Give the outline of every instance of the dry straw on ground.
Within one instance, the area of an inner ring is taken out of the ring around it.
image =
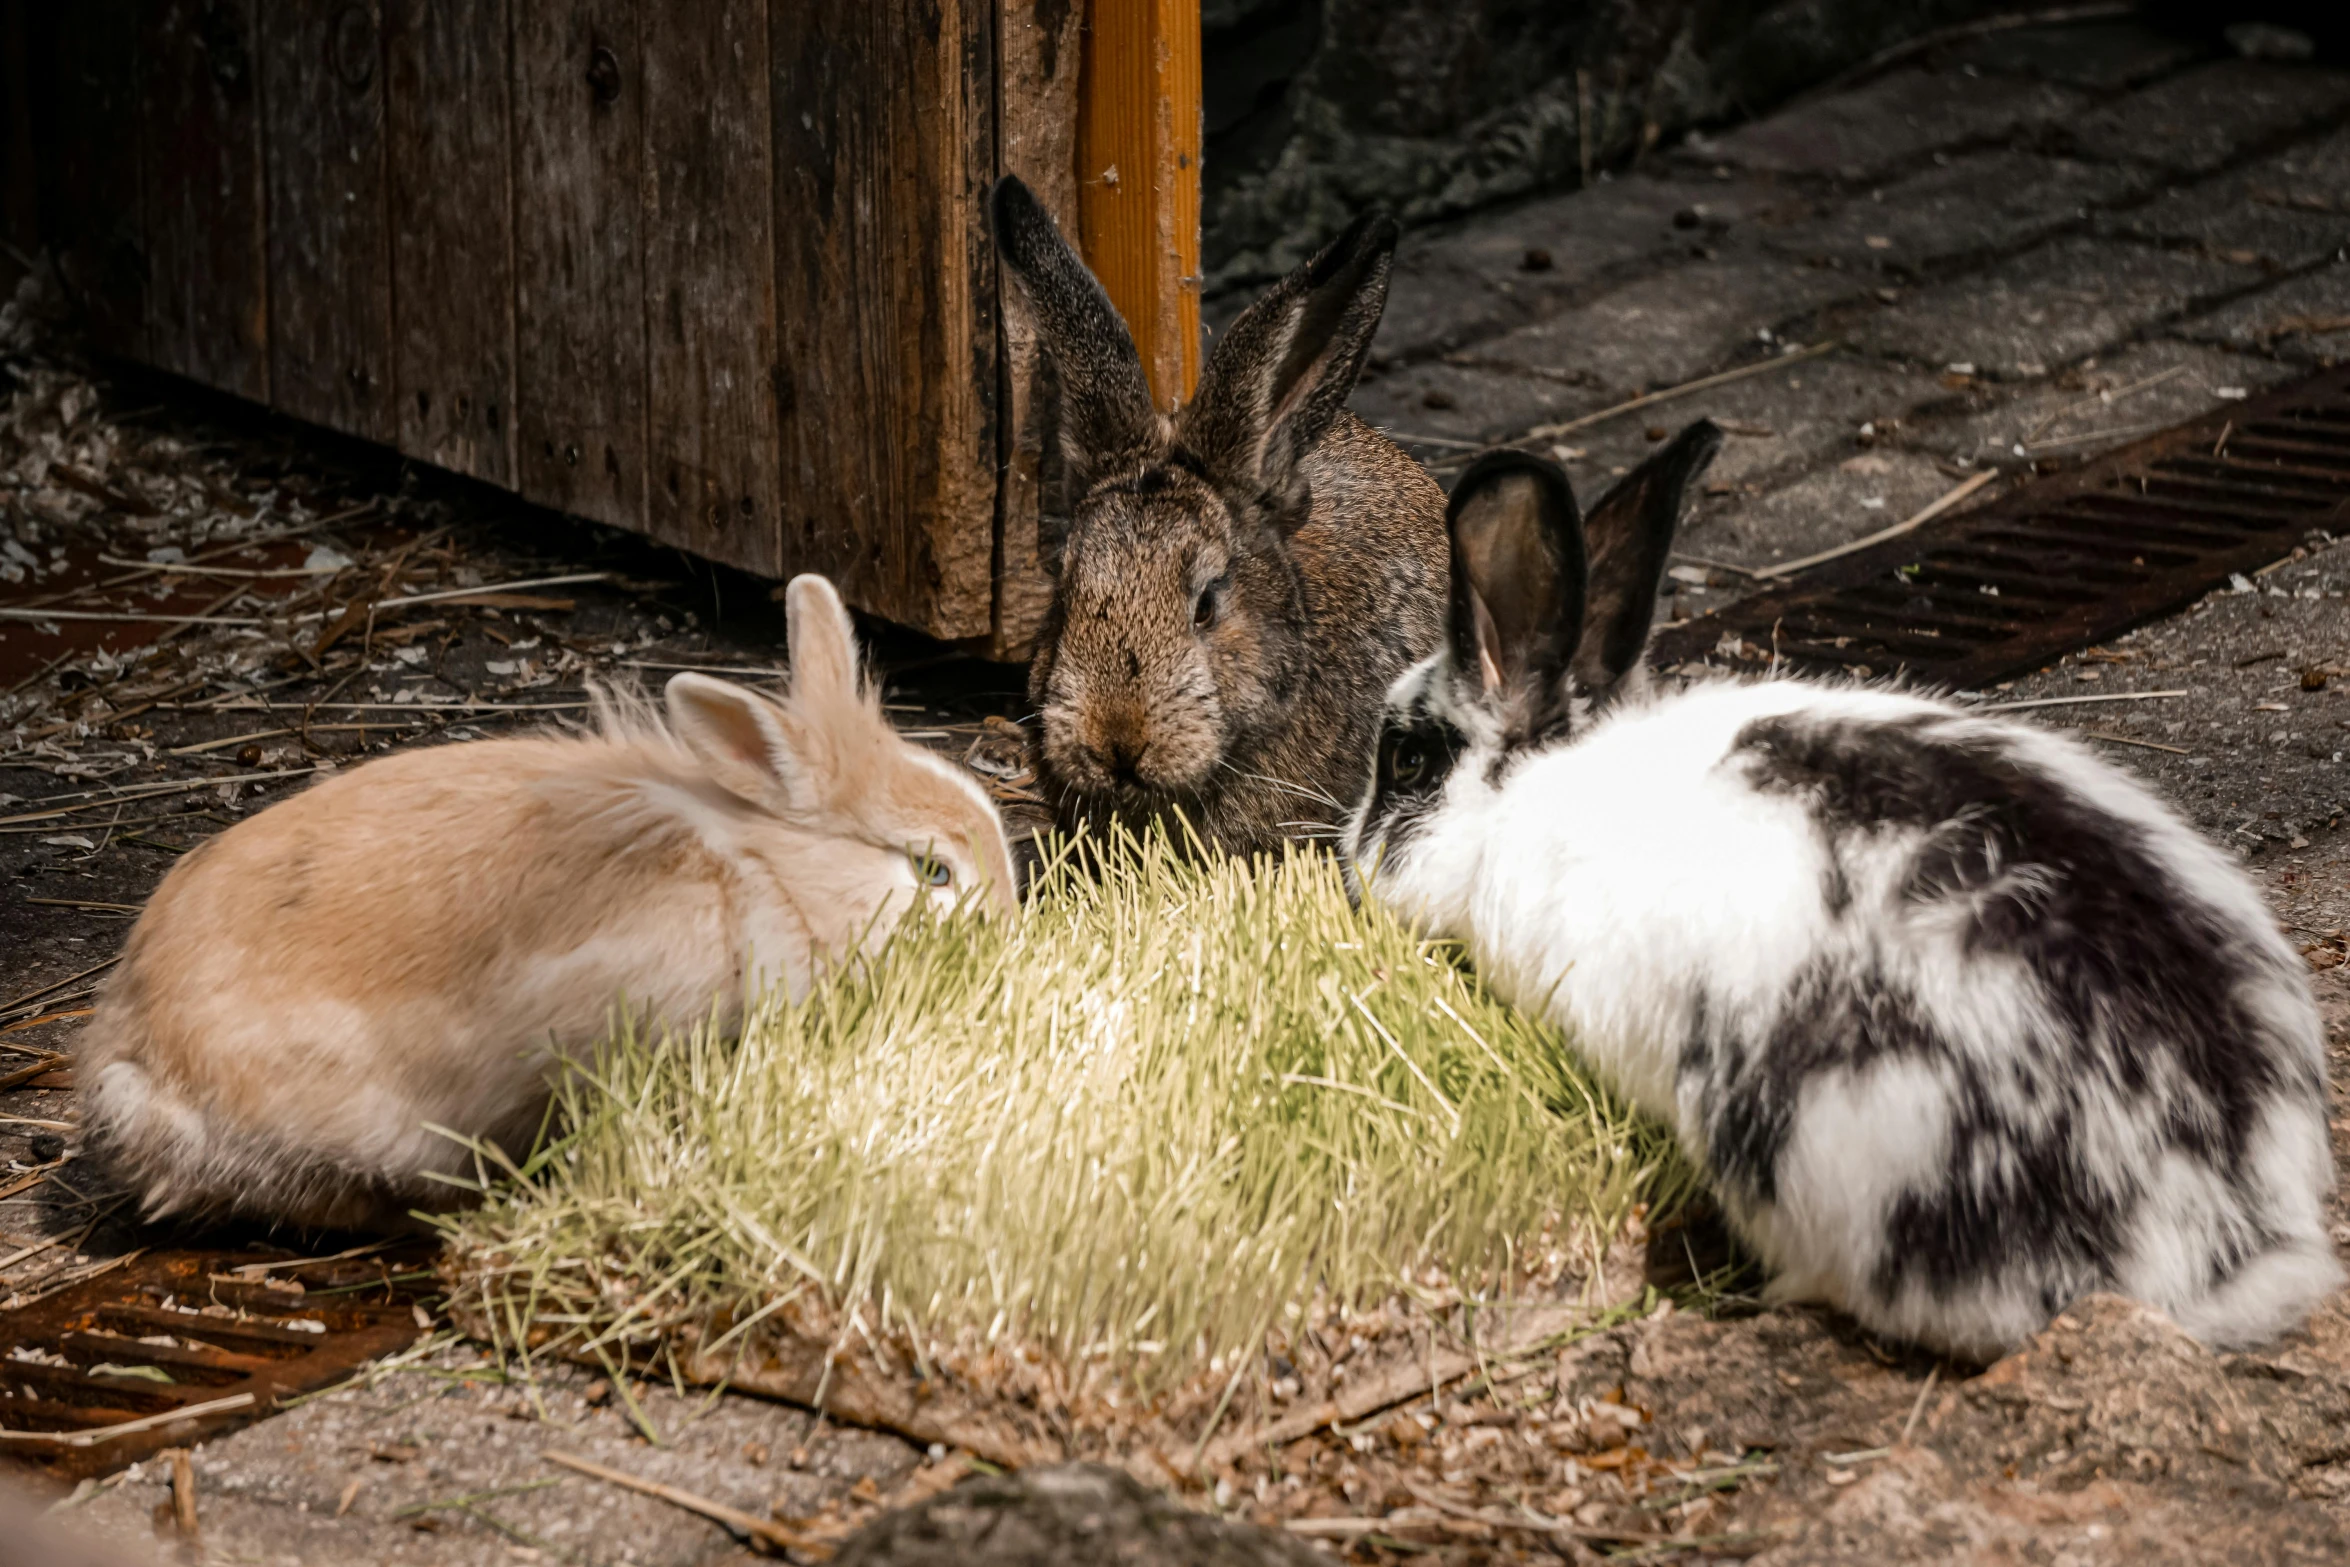
[[[1499,1004],[1443,947],[1422,941],[1380,908],[1353,909],[1328,858],[1299,854],[1276,864],[1196,863],[1156,838],[1074,848],[1045,873],[1021,922],[914,921],[876,962],[842,974],[797,1006],[770,998],[734,1034],[703,1026],[672,1040],[626,1034],[561,1090],[562,1135],[450,1224],[450,1268],[468,1319],[507,1342],[593,1356],[685,1347],[704,1375],[728,1374],[727,1349],[816,1337],[835,1352],[800,1362],[800,1380],[872,1404],[875,1384],[898,1376],[926,1406],[946,1382],[1053,1406],[1044,1423],[1085,1423],[1079,1402],[1172,1411],[1184,1388],[1221,1388],[1216,1416],[1274,1335],[1319,1314],[1417,1293],[1434,1308],[1586,1270],[1561,1258],[1593,1247],[1677,1170],[1665,1143],[1580,1074],[1555,1033]]]

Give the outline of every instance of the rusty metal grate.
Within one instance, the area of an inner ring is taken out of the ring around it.
[[[2283,558],[2313,530],[2342,531],[2350,522],[2350,367],[2255,398],[2117,451],[2072,472],[2040,479],[1985,507],[1935,522],[1659,634],[1656,657],[1662,666],[1703,661],[1754,666],[1775,655],[1802,670],[1903,677],[1924,684],[1967,689],[2030,670],[2186,605],[2231,579]]]
[[[430,1247],[411,1244],[357,1256],[302,1260],[279,1253],[176,1250],[138,1254],[118,1269],[0,1315],[0,1456],[69,1479],[103,1474],[164,1448],[208,1438],[269,1413],[287,1398],[337,1383],[369,1360],[394,1352],[422,1336],[417,1301],[430,1287]]]

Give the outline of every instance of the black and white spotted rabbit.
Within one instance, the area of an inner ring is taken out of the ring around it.
[[[1597,504],[1586,526],[1560,470],[1521,453],[1491,453],[1462,478],[1449,508],[1454,580],[1447,645],[1392,687],[1370,787],[1344,843],[1350,878],[1433,932],[1460,938],[1500,993],[1557,1021],[1589,1060],[1678,1135],[1715,1181],[1730,1223],[1772,1274],[1772,1299],[1828,1302],[1879,1333],[1978,1361],[2008,1351],[2082,1293],[2113,1290],[2155,1305],[2213,1344],[2256,1343],[2290,1327],[2344,1279],[2323,1226],[2332,1177],[2319,1020],[2301,963],[2245,875],[2143,787],[2056,734],[1889,689],[1778,679],[1648,693],[1642,655],[1685,486],[1719,446],[1718,430],[1697,424]]]

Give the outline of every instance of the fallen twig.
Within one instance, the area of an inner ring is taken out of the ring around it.
[[[44,820],[85,810],[103,808],[114,803],[211,788],[216,786],[261,780],[307,776],[319,770],[315,765],[295,768],[244,773],[219,777],[149,785],[120,786],[114,789],[87,791],[52,797],[39,810],[0,818],[0,826]],[[51,808],[58,800],[78,800],[84,803]]]
[[[24,609],[0,606],[0,618],[23,621],[152,622],[249,627],[261,626],[267,623],[259,617],[232,617],[201,614],[192,615],[176,615],[164,613],[71,611],[52,609]]]
[[[210,566],[188,562],[140,562],[102,553],[98,559],[107,564],[138,567],[147,572],[255,579],[317,577],[351,569],[347,566],[330,566],[259,569]]]
[[[0,1026],[0,1033],[13,1032],[71,1018],[93,1015],[95,1008],[84,1008],[75,1010],[51,1013]]]
[[[103,1427],[72,1431],[30,1431],[0,1428],[0,1441],[55,1443],[74,1448],[89,1447],[115,1438],[253,1405],[257,1401],[254,1394],[245,1392],[134,1420]]]
[[[1938,1380],[1942,1362],[1937,1361],[1922,1387],[1905,1422],[1896,1446],[1908,1445],[1925,1407],[1927,1400]]]
[[[4,1186],[0,1186],[0,1201],[13,1197],[45,1181],[51,1172],[68,1161],[63,1158],[28,1171]]]
[[[119,954],[92,966],[22,994],[0,1006],[0,1014],[11,1012],[28,1002],[35,1001],[79,980],[102,971],[120,961]]]
[[[199,1532],[196,1485],[191,1452],[182,1446],[170,1451],[170,1482],[173,1516],[181,1536],[192,1542]]]
[[[2162,421],[2084,432],[2078,434],[2024,444],[2025,455],[2033,455],[2106,440],[2121,440],[2168,428]]]
[[[2034,699],[1983,705],[1969,710],[1978,712],[2016,711],[2058,706],[2165,699],[2183,697],[2191,693],[2183,689],[2147,692],[2105,693],[2078,696]]]
[[[0,697],[11,697],[51,673],[75,655],[76,650],[69,648],[32,673],[22,678],[0,693]]]
[[[2083,737],[2106,742],[2155,750],[2177,755],[2188,755],[2193,753],[2187,748],[2159,743],[2104,731],[2082,730]]]
[[[522,589],[607,581],[611,574],[606,572],[588,572],[446,590],[377,600],[368,607],[375,610],[385,610],[438,602],[450,602],[490,594],[515,592]]]
[[[540,1455],[548,1462],[659,1499],[719,1523],[752,1545],[797,1552],[821,1559],[831,1556],[832,1548],[824,1542],[666,1483],[640,1477],[560,1450],[547,1450]]]
[[[36,1051],[34,1060],[31,1064],[0,1074],[0,1090],[12,1088],[41,1076],[50,1071],[72,1065],[72,1057],[65,1053],[53,1051]],[[12,1052],[30,1048],[11,1045],[6,1047]]]
[[[1459,450],[1482,451],[1491,443],[1482,441],[1466,440],[1387,428],[1382,428],[1380,433],[1400,444],[1432,446]]]
[[[1536,1532],[1589,1541],[1661,1544],[1683,1538],[1652,1530],[1580,1526],[1547,1516],[1521,1504],[1521,1515],[1498,1514],[1449,1501],[1430,1490],[1408,1480],[1403,1483],[1414,1497],[1440,1512],[1497,1528]]]
[[[1827,353],[1841,345],[1831,340],[1779,355],[1774,358],[1647,393],[1593,413],[1562,422],[1535,427],[1524,434],[1523,440],[1549,440],[1597,425],[1630,412],[1715,387],[1797,364]]]
[[[1987,468],[1955,486],[1913,515],[1889,527],[1859,539],[1792,561],[1755,569],[1750,574],[1758,580],[1768,580],[1784,577],[1845,556],[1907,533],[1950,510],[1998,477],[1997,469]]]
[[[2171,379],[2184,372],[2189,366],[2180,364],[2119,388],[2101,392],[2061,407],[2045,416],[2023,435],[2019,444],[2029,447],[2049,428],[2082,410],[2094,406],[2106,406]]]
[[[448,702],[424,701],[408,703],[323,701],[306,705],[305,711],[386,711],[406,713],[436,713],[575,711],[590,708],[593,704],[586,701],[563,701],[542,703],[465,700]],[[281,706],[257,702],[252,708],[241,708],[232,704],[197,703],[163,704],[177,710],[216,712],[258,711],[263,712],[291,711],[295,704],[288,703]]]

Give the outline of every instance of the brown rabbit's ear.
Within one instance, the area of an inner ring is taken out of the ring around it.
[[[1296,492],[1298,459],[1323,436],[1351,396],[1383,312],[1398,226],[1386,213],[1374,212],[1360,217],[1335,241],[1243,312],[1210,354],[1193,401],[1182,413],[1179,440],[1223,481],[1247,492],[1268,491],[1289,521],[1303,520]]]
[[[814,793],[806,762],[799,754],[775,704],[756,693],[704,675],[680,672],[667,683],[665,696],[671,730],[707,769],[713,781],[738,798],[771,810],[805,808]]]
[[[1082,496],[1101,475],[1155,456],[1163,441],[1163,424],[1152,405],[1142,367],[1130,333],[1110,299],[1024,183],[1009,174],[997,182],[991,201],[991,228],[998,252],[1026,299],[1043,353],[1051,365],[1058,394],[1058,424],[1067,495]]]
[[[1589,563],[1587,620],[1571,666],[1580,686],[1596,696],[1637,689],[1645,673],[1644,659],[1659,595],[1689,485],[1709,464],[1723,443],[1723,431],[1709,420],[1699,420],[1639,466],[1595,504],[1585,524]]]
[[[1448,511],[1451,551],[1450,651],[1456,678],[1468,685],[1478,698],[1500,712],[1511,742],[1541,740],[1565,720],[1571,695],[1565,678],[1584,625],[1586,563],[1583,536],[1570,483],[1556,464],[1527,453],[1508,449],[1489,452],[1470,467],[1455,488]]]

